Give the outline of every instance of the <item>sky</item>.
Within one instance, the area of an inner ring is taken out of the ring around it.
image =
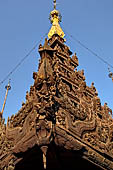
[[[92,50],[102,58],[113,66],[113,0],[57,0],[57,9],[61,12],[62,18],[61,27],[65,33],[66,45],[68,45],[74,54],[76,51],[79,61],[78,71],[84,69],[84,73],[86,78],[86,83],[89,87],[93,81],[98,92],[98,96],[100,97],[102,106],[106,102],[113,111],[113,84],[112,80],[108,76],[108,66],[84,48],[74,40],[74,38],[78,39],[83,44],[87,47]],[[34,46],[36,43],[40,43],[40,41],[44,35],[48,33],[51,26],[49,19],[49,15],[51,10],[53,10],[53,0],[0,0],[0,83],[8,74],[24,57]],[[9,91],[3,117],[7,120],[8,116],[11,116],[12,114],[16,114],[21,107],[23,101],[25,102],[26,91],[30,91],[30,86],[33,85],[33,81],[32,74],[38,70],[38,62],[40,57],[38,51],[38,45],[27,58],[9,78],[11,79],[11,90]],[[8,82],[8,78],[4,83],[0,84],[0,107],[1,111],[6,91],[5,88]],[[42,44],[45,42],[43,37]],[[73,39],[69,36],[71,35],[74,37]],[[112,72],[113,72],[113,68],[110,68]]]

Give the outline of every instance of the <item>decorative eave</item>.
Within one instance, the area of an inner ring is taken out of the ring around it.
[[[38,49],[41,58],[39,63],[38,72],[33,73],[34,84],[30,87],[30,91],[26,93],[26,100],[17,114],[11,116],[8,120],[6,125],[1,112],[0,113],[0,170],[20,170],[22,165],[28,167],[25,169],[33,169],[35,165],[31,163],[29,168],[29,160],[33,159],[26,159],[26,155],[35,150],[35,162],[39,169],[49,169],[47,166],[51,167],[50,169],[60,169],[55,166],[61,164],[62,168],[66,169],[69,161],[71,162],[69,168],[70,170],[74,166],[76,170],[81,166],[83,160],[83,166],[88,170],[93,169],[86,165],[87,160],[94,169],[113,170],[113,126],[112,111],[105,102],[103,107],[93,82],[89,88],[86,84],[83,70],[77,70],[78,60],[76,53],[71,57],[72,53],[67,45],[65,45],[64,33],[60,26],[61,17],[60,13],[56,8],[56,0],[54,0],[54,9],[50,14],[50,18],[52,26],[48,35],[49,40],[45,39],[44,47],[40,44]],[[55,159],[51,156],[54,151]],[[79,157],[79,162],[75,161]],[[54,164],[56,160],[56,165]]]

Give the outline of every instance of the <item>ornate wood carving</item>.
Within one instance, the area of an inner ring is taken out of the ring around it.
[[[53,35],[53,36],[49,41],[45,40],[44,46],[40,45],[39,47],[39,51],[41,58],[39,65],[38,72],[33,72],[34,84],[30,88],[30,92],[26,92],[26,102],[22,103],[22,107],[16,115],[12,115],[8,120],[6,126],[3,119],[1,119],[0,124],[0,168],[6,170],[8,169],[13,170],[16,163],[20,161],[23,157],[18,157],[19,153],[23,153],[37,144],[43,152],[44,160],[44,167],[46,167],[46,152],[43,148],[48,148],[48,146],[53,140],[56,145],[66,148],[66,149],[76,151],[80,150],[83,154],[84,158],[95,163],[99,166],[106,169],[113,169],[113,127],[112,110],[108,107],[106,103],[102,106],[95,87],[93,82],[90,87],[87,86],[85,81],[84,70],[77,71],[78,61],[76,54],[71,57],[69,56],[72,54],[68,47],[64,44],[64,40],[57,35]]]

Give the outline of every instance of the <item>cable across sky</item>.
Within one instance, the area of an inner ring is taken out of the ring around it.
[[[18,66],[19,68],[21,64],[22,66],[22,64],[30,55],[36,48],[41,42],[43,39],[48,33],[46,33],[41,39],[41,40],[37,42],[29,52],[19,61],[20,62],[16,64],[14,68],[12,68],[12,70],[6,75],[2,81],[0,81],[0,85],[4,83],[9,77],[10,79],[10,77],[18,68]]]
[[[11,75],[16,71],[19,66],[20,68],[20,64],[21,66],[22,64],[30,55],[41,42],[45,36],[47,36],[48,33],[46,33],[41,39],[41,40],[37,42],[31,50],[18,62],[20,63],[16,63],[18,64],[13,68],[12,69],[4,78],[1,82],[0,80],[0,85],[4,83],[8,78],[10,78]],[[95,56],[105,64],[109,67],[113,69],[113,66],[101,57],[95,52],[82,43],[81,41],[77,39],[72,35],[65,30],[66,34],[68,35],[75,41],[79,44],[85,49]]]
[[[75,41],[79,44],[84,48],[95,56],[105,64],[109,66],[109,67],[113,69],[113,65],[109,63],[101,57],[95,52],[82,43],[81,41],[77,39],[72,35],[70,34],[66,31],[66,35],[67,34]]]

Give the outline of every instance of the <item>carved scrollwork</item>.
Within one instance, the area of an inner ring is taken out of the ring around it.
[[[49,144],[52,140],[52,129],[53,131],[52,126],[52,122],[51,121],[43,120],[37,120],[36,123],[36,133],[38,138],[37,139],[37,143],[40,147],[40,145],[45,145]]]
[[[6,126],[4,122],[4,120],[0,126],[0,156],[4,155],[6,153],[10,150],[11,150],[11,149],[14,145],[13,140],[11,141],[12,140],[8,140],[6,133]]]
[[[55,134],[56,132],[55,137],[55,141],[56,145],[63,147],[69,150],[81,150],[83,147],[81,143],[82,142],[80,142],[76,140],[70,135],[68,134],[70,133],[66,133],[65,130],[60,128],[56,126],[56,129]]]
[[[101,155],[95,151],[94,151],[90,149],[87,150],[89,151],[84,152],[84,156],[82,156],[86,158],[91,161],[92,161],[98,165],[104,168],[105,169],[112,170],[113,168],[113,162],[104,157],[102,156],[104,155]]]
[[[14,170],[15,168],[14,162],[13,159],[11,159],[8,164],[8,166],[3,168],[3,170]]]
[[[89,160],[107,169],[113,169],[112,163],[108,159],[112,160],[113,154],[113,126],[112,111],[108,107],[106,103],[102,106],[95,87],[93,82],[90,88],[87,86],[85,81],[84,70],[78,71],[77,72],[78,60],[76,53],[72,58],[68,55],[71,55],[71,51],[62,43],[65,41],[56,35],[54,35],[52,39],[51,38],[48,46],[47,42],[47,38],[43,48],[40,44],[39,50],[41,57],[38,72],[33,74],[34,81],[34,85],[30,87],[30,92],[26,94],[26,102],[22,103],[22,107],[16,115],[12,115],[8,120],[7,125],[2,122],[0,125],[0,156],[3,158],[1,162],[2,166],[6,168],[4,170],[14,170],[14,162],[9,155],[7,162],[5,160],[2,156],[10,152],[16,154],[24,152],[31,148],[37,144],[43,150],[43,155],[44,167],[46,167],[46,147],[54,140],[55,144],[66,149],[71,150],[81,150],[85,146],[91,147],[93,149],[85,148],[87,150],[84,154]],[[103,159],[102,155],[107,153],[107,158]]]
[[[62,126],[66,127],[66,114],[65,110],[64,110],[60,108],[59,108],[58,112],[56,114],[56,123]]]
[[[98,128],[98,133],[100,141],[104,143],[108,143],[107,142],[109,138],[109,127],[107,125],[103,124],[100,126],[98,126],[97,130]]]
[[[15,168],[15,166],[13,160],[9,160],[11,161],[9,162],[7,170],[14,170]]]

